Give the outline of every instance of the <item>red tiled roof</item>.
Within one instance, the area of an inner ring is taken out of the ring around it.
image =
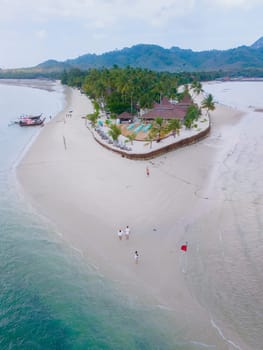
[[[133,117],[134,116],[127,112],[122,112],[119,116],[118,114],[118,118],[121,119],[132,119]]]
[[[174,118],[180,119],[184,119],[185,115],[186,115],[187,109],[179,108],[177,106],[173,106],[175,107],[171,109],[153,109],[151,110],[147,113],[143,115],[142,116],[143,119],[154,119],[158,117],[160,117],[164,119],[176,119]]]
[[[193,104],[193,101],[190,95],[189,94],[185,94],[183,98],[180,102],[181,103],[190,105]]]
[[[142,116],[143,119],[154,119],[158,117],[160,117],[164,119],[173,119],[177,118],[183,120],[187,112],[188,107],[193,103],[191,97],[189,96],[190,97],[185,96],[183,100],[181,102],[174,104],[170,103],[168,99],[167,98],[163,98],[160,104],[155,103],[153,109],[143,115]]]
[[[169,99],[167,97],[163,97],[160,103],[161,104],[155,103],[153,107],[154,109],[157,108],[173,108],[174,104],[170,103]]]

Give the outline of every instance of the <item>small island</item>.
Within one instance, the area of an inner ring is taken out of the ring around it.
[[[205,137],[210,131],[209,111],[215,108],[212,95],[204,96],[201,83],[195,79],[190,83],[191,79],[182,86],[182,78],[172,73],[160,73],[129,67],[122,69],[114,66],[112,69],[92,70],[84,74],[77,71],[65,73],[62,79],[62,83],[77,87],[92,100],[94,112],[86,116],[86,124],[91,131],[95,140],[104,147],[131,159],[149,159],[177,148],[197,141]]]

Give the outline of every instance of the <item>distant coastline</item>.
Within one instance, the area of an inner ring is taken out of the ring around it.
[[[247,82],[251,81],[253,82],[257,82],[255,81],[261,82],[263,81],[263,77],[235,77],[237,78],[229,77],[222,77],[224,78],[220,78],[216,79],[216,81],[220,81],[225,82],[230,81],[234,82],[232,81],[243,82],[241,81]]]
[[[3,84],[7,85],[20,86],[39,89],[49,91],[55,91],[55,86],[60,83],[59,82],[58,80],[54,80],[47,78],[26,79],[15,78],[3,78],[5,79],[0,79],[0,83]]]

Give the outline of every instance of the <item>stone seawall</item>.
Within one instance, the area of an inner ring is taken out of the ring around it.
[[[187,138],[182,139],[168,145],[163,146],[158,149],[147,152],[139,153],[134,153],[126,151],[112,147],[109,145],[102,142],[95,134],[92,130],[90,130],[95,140],[102,146],[110,151],[120,154],[121,156],[129,159],[138,160],[144,160],[151,159],[184,146],[190,145],[199,141],[206,137],[210,132],[211,126],[209,122],[209,126],[204,130],[197,134]]]

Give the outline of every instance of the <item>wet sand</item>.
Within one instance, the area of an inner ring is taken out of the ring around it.
[[[232,127],[241,119],[241,113],[225,106],[218,106],[211,116],[212,128],[211,135],[199,143],[175,151],[149,161],[134,161],[123,158],[105,149],[96,143],[86,126],[83,116],[92,112],[92,106],[89,100],[77,90],[66,88],[67,105],[61,113],[45,126],[34,144],[29,150],[18,167],[17,174],[25,195],[39,212],[53,222],[65,241],[80,252],[86,260],[96,267],[97,271],[111,279],[123,293],[130,294],[157,308],[167,311],[167,315],[174,322],[175,328],[180,327],[188,339],[221,349],[229,349],[229,345],[212,325],[209,313],[187,286],[186,280],[188,259],[191,254],[191,243],[187,234],[187,227],[196,216],[203,214],[206,209],[206,193],[218,161],[217,156],[220,149],[221,133],[228,127]],[[117,234],[119,227],[124,229],[127,224],[131,227],[130,240],[119,240]],[[179,249],[185,241],[189,241],[189,248],[186,254]],[[134,264],[134,253],[137,249],[139,253],[139,264]],[[208,235],[202,238],[204,244],[210,239]],[[66,117],[70,108],[73,112],[71,117]],[[150,171],[150,176],[145,175],[147,165]]]

